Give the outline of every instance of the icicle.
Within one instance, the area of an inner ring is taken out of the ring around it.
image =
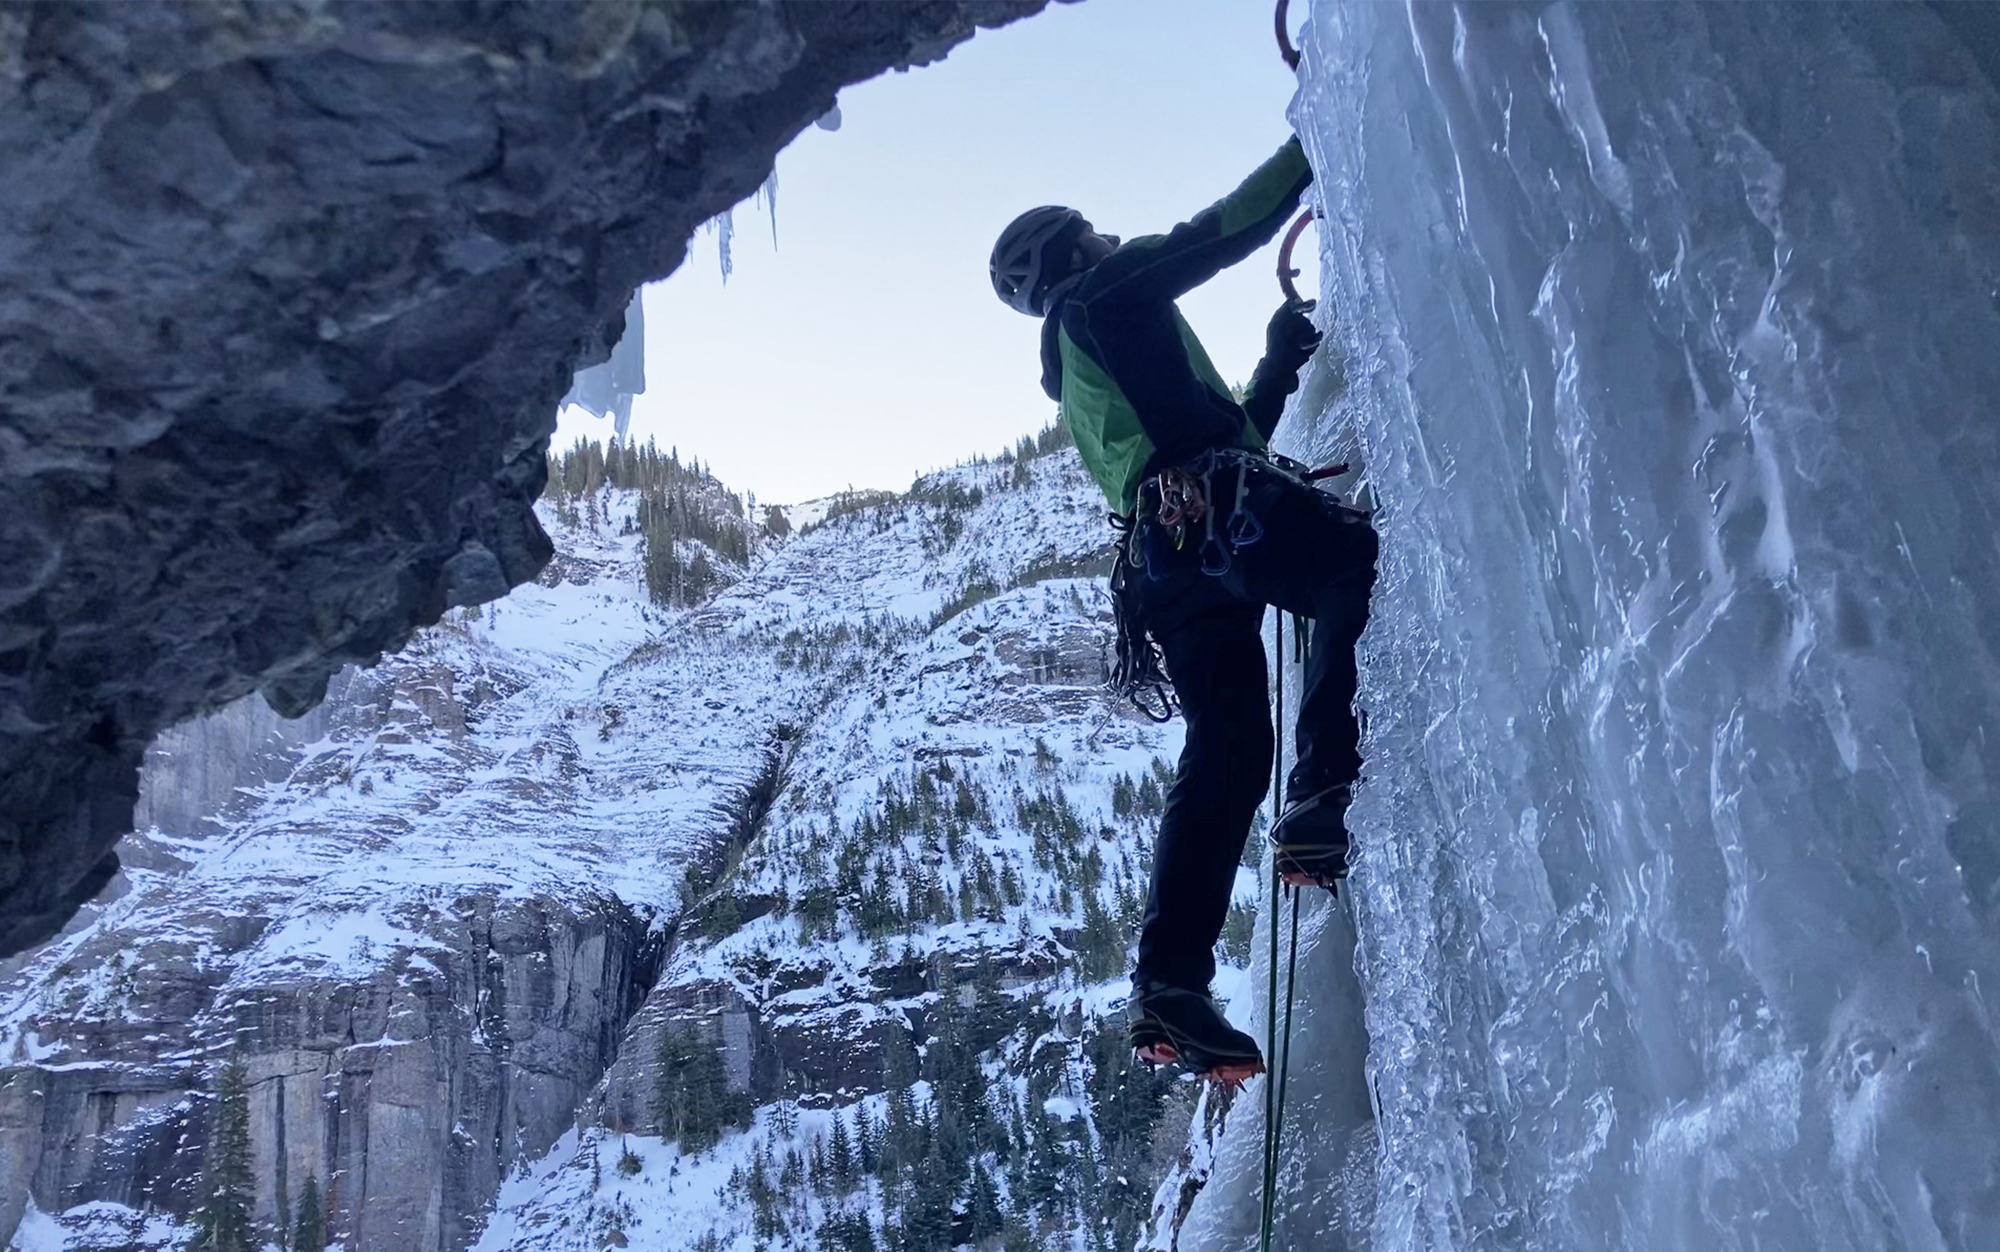
[[[709,225],[718,235],[718,255],[722,280],[726,284],[732,273],[731,247],[733,236],[733,209],[722,212],[711,220]]]
[[[778,185],[777,171],[774,163],[773,169],[760,189],[759,198],[769,216],[774,252],[777,248],[776,204]]]
[[[1316,246],[1328,337],[1356,367],[1338,386],[1305,381],[1273,445],[1315,464],[1363,453],[1381,549],[1360,666],[1366,779],[1347,818],[1358,851],[1351,896],[1305,901],[1289,1098],[1312,1114],[1284,1120],[1275,1247],[1553,1250],[1642,1243],[1652,1249],[1970,1247],[1994,1214],[2000,1081],[1981,985],[2000,976],[1990,903],[1997,875],[1964,853],[1991,832],[1994,755],[1950,737],[2000,704],[1994,623],[1962,589],[2000,576],[1970,519],[2000,510],[2000,481],[1940,412],[1984,412],[1978,361],[2000,359],[2000,312],[1945,221],[1953,195],[1930,153],[1987,153],[1956,178],[1995,180],[1992,94],[1980,85],[1926,116],[1928,149],[1907,143],[1910,94],[1941,90],[1907,50],[1952,47],[1950,7],[1558,3],[1537,7],[1534,27],[1467,18],[1472,6],[1315,4],[1291,112],[1327,206]],[[1255,1247],[1262,1126],[1240,1100],[1219,1134],[1203,1123],[1167,1198],[1206,1178],[1178,1228],[1152,1235],[1187,1252]],[[1517,466],[1437,490],[1437,466]],[[1260,963],[1252,1035],[1272,1016]]]

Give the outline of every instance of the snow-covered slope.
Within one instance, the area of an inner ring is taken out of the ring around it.
[[[693,914],[608,1080],[598,1118],[506,1189],[482,1250],[594,1246],[614,1228],[635,1248],[863,1247],[869,1238],[942,1249],[954,1238],[1009,1236],[1051,1247],[1132,1239],[1162,1165],[1154,1131],[1178,1125],[1170,1078],[1127,1074],[1121,1032],[1102,1021],[1121,997],[1127,933],[1144,892],[1145,851],[1179,728],[1154,726],[1103,690],[1111,621],[1101,577],[1107,534],[1097,493],[1069,451],[1025,463],[973,466],[927,479],[909,498],[824,519],[711,605],[699,620],[722,636],[770,643],[790,667],[822,676],[823,707],[802,722],[759,830]],[[669,1042],[712,1048],[758,1106],[753,1123],[710,1146],[629,1132],[657,1130]],[[875,1143],[873,1169],[830,1164],[837,1121],[845,1141]]]
[[[177,854],[157,870],[131,869],[128,891],[83,931],[49,946],[19,981],[0,1022],[10,1152],[0,1194],[14,1213],[31,1190],[44,1210],[98,1198],[187,1211],[199,1179],[205,1092],[217,1057],[242,1053],[250,1065],[261,1205],[267,1218],[309,1178],[349,1180],[334,1204],[351,1215],[352,1246],[454,1247],[513,1157],[554,1140],[603,1069],[657,962],[656,930],[679,904],[680,866],[721,841],[734,794],[757,777],[765,733],[754,721],[781,694],[760,690],[728,653],[695,641],[644,689],[607,698],[603,675],[681,617],[650,606],[637,580],[638,537],[621,532],[633,501],[620,497],[600,525],[563,528],[564,553],[551,575],[478,614],[457,615],[375,670],[344,677],[327,735],[303,748],[285,780],[260,786],[219,833],[204,839],[154,833],[149,843]],[[760,713],[718,724],[703,705],[721,693]]]
[[[348,1252],[581,1246],[613,1224],[638,1248],[743,1247],[773,1234],[839,1248],[898,1229],[914,1247],[971,1230],[1065,1247],[1080,1229],[1132,1237],[1182,1120],[1176,1083],[1125,1070],[1119,1032],[1099,1027],[1118,1001],[1128,929],[1143,893],[1150,825],[1180,732],[1148,722],[1102,690],[1110,633],[1101,499],[1069,449],[945,471],[886,503],[835,507],[788,539],[756,548],[722,593],[682,611],[647,600],[636,494],[610,491],[545,507],[562,551],[543,582],[428,633],[405,654],[345,679],[325,736],[301,749],[284,780],[253,786],[213,835],[153,831],[158,856],[90,926],[39,955],[6,1000],[0,1097],[0,1196],[41,1235],[186,1216],[199,1196],[216,1064],[231,1055],[247,1062],[257,1216],[272,1229],[312,1179]],[[706,1063],[716,1107],[688,1120],[686,1071]],[[843,1172],[824,1161],[838,1119],[856,1157]]]

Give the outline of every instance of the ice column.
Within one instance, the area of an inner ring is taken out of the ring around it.
[[[1545,1249],[1974,1249],[2000,1228],[2000,1046],[1987,996],[2000,981],[2000,178],[2000,106],[1976,20],[1945,5],[1579,4],[1315,5],[1296,110],[1325,202],[1321,307],[1347,360],[1344,397],[1294,413],[1283,435],[1304,454],[1351,430],[1365,454],[1384,544],[1374,621],[1362,647],[1369,758],[1353,904],[1380,1149],[1372,1210],[1322,1204],[1354,1172],[1352,1128],[1293,1124],[1285,1247]],[[1260,1128],[1238,1105],[1179,1246],[1217,1252],[1254,1235],[1255,1186],[1216,1186]],[[1352,1087],[1351,1055],[1312,1046],[1291,1061],[1294,1105]],[[1354,989],[1332,976],[1301,983],[1303,1023],[1352,1014]]]

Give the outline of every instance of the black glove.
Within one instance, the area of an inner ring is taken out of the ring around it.
[[[1287,300],[1274,314],[1267,326],[1265,364],[1294,375],[1311,357],[1321,343],[1322,335],[1307,315],[1315,303],[1308,300]]]

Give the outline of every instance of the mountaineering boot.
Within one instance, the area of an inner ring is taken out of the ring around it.
[[[1270,837],[1277,869],[1286,884],[1294,886],[1317,886],[1336,892],[1338,881],[1346,876],[1350,844],[1344,820],[1352,798],[1352,784],[1337,784],[1293,794],[1286,804]]]
[[[1265,1070],[1259,1046],[1250,1036],[1230,1026],[1210,995],[1177,987],[1156,985],[1135,987],[1128,1006],[1128,1042],[1142,1060],[1152,1064],[1178,1064],[1201,1077],[1232,1087]]]

